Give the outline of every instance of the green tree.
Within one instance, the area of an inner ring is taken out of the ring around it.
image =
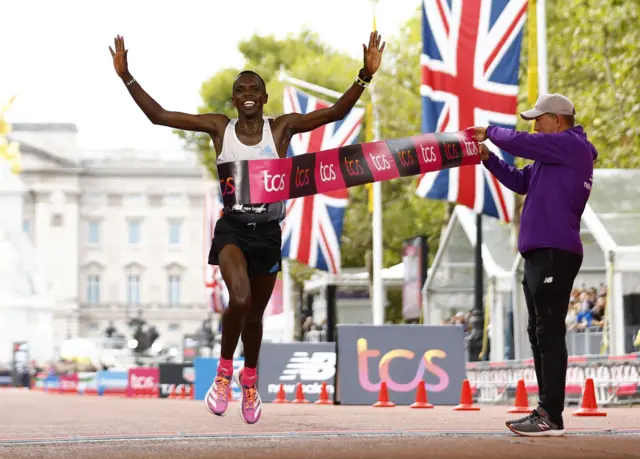
[[[549,91],[563,93],[573,100],[576,107],[578,122],[583,125],[599,153],[597,167],[631,168],[640,166],[640,159],[637,154],[640,149],[640,93],[638,86],[640,75],[640,3],[636,0],[570,0],[556,3],[549,9],[548,32]]]

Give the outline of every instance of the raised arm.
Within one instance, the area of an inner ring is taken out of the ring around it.
[[[504,128],[493,125],[488,127],[475,126],[473,136],[476,141],[481,142],[488,139],[499,148],[508,152],[512,155],[532,160],[546,163],[567,165],[575,162],[575,157],[567,152],[562,142],[558,141],[561,138],[559,133],[536,133],[532,134],[528,132]]]
[[[114,40],[115,51],[109,47],[113,60],[114,67],[118,75],[122,80],[135,102],[153,124],[171,127],[178,129],[208,133],[213,136],[222,132],[228,120],[226,116],[219,114],[190,114],[166,110],[146,92],[129,72],[127,58],[128,51],[125,47],[124,38],[118,35]]]
[[[342,119],[349,113],[361,96],[366,86],[380,66],[382,54],[386,44],[384,41],[381,46],[381,36],[375,31],[370,33],[370,38],[368,47],[363,44],[364,60],[364,65],[359,74],[357,79],[347,91],[330,107],[322,109],[306,114],[300,114],[294,113],[281,116],[274,122],[281,123],[285,123],[288,131],[292,135],[299,133],[311,131],[319,127]]]

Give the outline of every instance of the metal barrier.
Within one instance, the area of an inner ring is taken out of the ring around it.
[[[593,379],[596,392],[596,400],[600,406],[609,406],[640,403],[640,353],[618,357],[594,356],[570,357],[567,371],[565,400],[567,404],[580,403],[587,377]],[[518,380],[523,379],[529,395],[537,393],[538,387],[533,360],[501,362],[481,362],[467,364],[467,377],[475,394],[475,399],[481,403],[509,403],[513,401]]]
[[[567,347],[568,355],[573,356],[579,356],[594,355],[599,354],[603,337],[603,332],[601,327],[593,327],[582,330],[568,330],[565,339]],[[527,358],[532,358],[532,352],[530,346],[526,346],[524,357]]]

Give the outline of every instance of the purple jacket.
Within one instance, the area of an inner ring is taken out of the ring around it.
[[[486,134],[493,144],[512,155],[536,161],[520,170],[507,164],[492,153],[483,164],[504,186],[516,193],[527,196],[523,206],[518,244],[518,250],[522,254],[537,248],[554,248],[583,255],[583,248],[579,233],[581,217],[590,194],[593,180],[593,164],[598,154],[595,148],[588,140],[581,125],[559,133],[547,134],[522,132],[490,125]]]

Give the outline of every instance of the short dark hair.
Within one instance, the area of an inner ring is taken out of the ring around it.
[[[242,76],[248,74],[256,76],[260,81],[262,84],[263,88],[266,93],[266,85],[262,77],[254,71],[250,70],[244,70],[239,73],[234,81],[234,85],[235,87],[235,82]]]
[[[552,117],[558,117],[563,119],[565,124],[570,128],[574,127],[575,125],[575,115],[569,115],[550,113],[546,113],[547,116]]]
[[[575,125],[575,116],[573,115],[557,115],[564,119],[565,124],[570,128],[574,127]]]

